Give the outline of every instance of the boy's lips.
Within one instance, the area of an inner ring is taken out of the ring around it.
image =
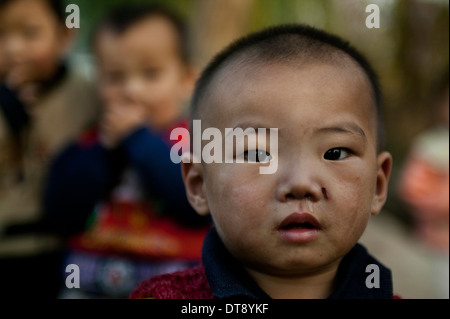
[[[296,243],[303,243],[311,241],[315,239],[318,235],[321,229],[321,225],[311,214],[307,213],[292,213],[283,220],[280,224],[278,228],[278,232],[282,239],[289,242]]]

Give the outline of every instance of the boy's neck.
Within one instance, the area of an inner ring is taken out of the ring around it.
[[[272,299],[326,299],[333,291],[335,287],[335,282],[337,271],[340,261],[340,260],[315,272],[298,275],[288,276],[277,276],[256,271],[252,269],[246,268],[247,271],[260,288],[268,294]]]

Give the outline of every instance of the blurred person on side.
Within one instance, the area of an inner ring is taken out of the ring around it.
[[[5,59],[3,55],[3,52],[0,46],[0,83],[3,83],[4,77],[6,72]]]
[[[433,88],[435,92],[432,97],[431,110],[437,118],[434,125],[418,135],[413,141],[409,155],[404,165],[402,173],[398,183],[398,194],[407,206],[411,213],[417,237],[430,258],[433,284],[436,298],[449,298],[449,90],[448,67],[444,75],[438,79],[437,83]]]
[[[99,24],[93,35],[93,49],[97,60],[99,90],[103,105],[100,123],[80,137],[77,143],[72,144],[60,154],[53,164],[46,193],[46,212],[52,220],[57,220],[63,229],[71,228],[67,256],[65,264],[77,264],[80,268],[80,287],[75,294],[63,287],[60,298],[94,298],[127,297],[136,284],[148,276],[174,271],[199,262],[203,239],[210,226],[209,218],[198,216],[188,203],[183,184],[180,165],[172,162],[170,158],[170,146],[177,142],[170,139],[171,130],[177,127],[187,128],[188,120],[183,111],[193,88],[196,73],[189,60],[186,26],[180,17],[167,7],[150,5],[126,5],[113,9]]]
[[[0,272],[1,296],[9,298],[23,295],[24,291],[36,298],[55,298],[62,279],[58,272],[61,244],[61,238],[48,226],[42,215],[42,186],[50,159],[67,143],[95,121],[97,111],[95,93],[90,84],[83,78],[69,69],[67,59],[74,32],[65,26],[65,14],[62,0],[0,0],[0,61],[3,74],[3,80],[0,85]]]

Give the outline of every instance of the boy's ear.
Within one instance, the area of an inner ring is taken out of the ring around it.
[[[181,167],[182,169],[182,175],[185,186],[187,197],[189,202],[199,215],[204,216],[208,215],[210,212],[206,197],[204,190],[204,180],[202,164],[200,163],[194,163],[193,160],[194,155],[191,153],[184,153],[182,157]]]
[[[388,185],[391,171],[392,167],[392,157],[390,153],[386,152],[381,152],[377,158],[377,168],[378,166],[377,175],[377,181],[376,188],[374,196],[372,203],[372,207],[371,214],[376,216],[381,210],[386,201],[388,192]]]

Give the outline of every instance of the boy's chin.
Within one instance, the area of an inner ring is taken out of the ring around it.
[[[254,267],[247,267],[245,268],[251,272],[253,271],[276,277],[282,277],[289,278],[310,276],[322,273],[336,270],[342,257],[335,260],[326,260],[322,259],[318,260],[293,260],[286,262],[281,262],[277,264],[265,265],[261,265]]]

